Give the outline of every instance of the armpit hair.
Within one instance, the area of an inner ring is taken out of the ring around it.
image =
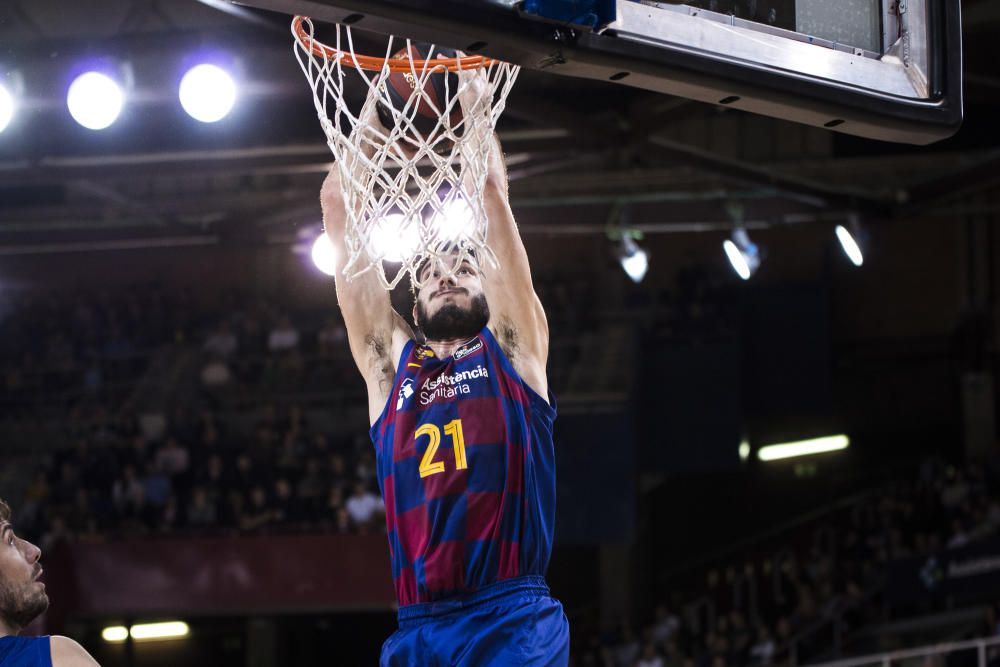
[[[520,347],[519,334],[517,328],[509,318],[503,317],[498,320],[496,327],[496,333],[498,341],[505,354],[512,363],[518,357]]]
[[[390,391],[394,374],[388,341],[388,334],[384,331],[372,331],[366,336],[365,343],[369,353],[369,360],[370,366],[378,379],[380,387],[384,392]]]

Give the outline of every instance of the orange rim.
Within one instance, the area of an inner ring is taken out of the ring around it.
[[[382,57],[358,55],[339,50],[316,40],[305,30],[304,23],[309,17],[295,16],[293,20],[293,30],[299,43],[314,55],[332,60],[339,59],[345,64],[369,71],[380,72],[388,64],[388,71],[406,73],[415,70],[419,71],[444,69],[450,72],[478,69],[495,64],[495,60],[481,55],[452,58],[442,57],[431,59],[410,60],[405,58],[389,59]]]

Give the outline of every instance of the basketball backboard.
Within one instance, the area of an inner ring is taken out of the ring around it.
[[[614,0],[247,0],[248,4],[291,14],[304,14],[318,21],[350,24],[353,28],[414,39],[487,55],[548,73],[608,81],[887,141],[927,145],[956,132],[962,120],[962,62],[959,0],[693,0],[684,3]]]

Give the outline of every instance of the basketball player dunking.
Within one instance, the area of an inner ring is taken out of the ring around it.
[[[38,547],[18,537],[10,521],[11,511],[8,505],[0,499],[0,667],[97,667],[97,663],[79,644],[68,638],[59,636],[19,637],[20,631],[47,609],[49,603],[44,584],[39,581],[42,570],[40,563],[41,552]]]
[[[545,313],[534,291],[528,259],[508,202],[506,172],[499,141],[491,141],[484,202],[489,222],[489,241],[502,269],[486,272],[472,258],[456,269],[429,262],[422,266],[413,317],[426,342],[418,345],[405,321],[391,309],[389,294],[370,272],[349,281],[337,279],[337,294],[347,328],[351,351],[367,386],[372,439],[376,449],[378,477],[385,505],[392,572],[399,604],[399,629],[382,645],[382,666],[456,665],[481,667],[507,665],[565,665],[568,661],[569,628],[561,604],[550,596],[544,578],[551,552],[555,506],[555,469],[552,427],[557,412],[547,384],[548,329]],[[344,242],[345,212],[339,174],[333,169],[322,190],[325,229],[335,247],[339,277],[347,253]]]

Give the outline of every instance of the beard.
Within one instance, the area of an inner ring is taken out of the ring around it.
[[[22,629],[28,625],[48,608],[49,600],[45,592],[35,587],[33,582],[21,587],[13,587],[7,582],[0,581],[0,615],[8,626]]]
[[[417,315],[420,329],[428,340],[451,340],[463,338],[469,338],[479,333],[488,323],[490,314],[485,295],[479,294],[472,298],[470,307],[465,309],[453,303],[446,304],[442,307],[432,316],[428,317],[424,306],[421,302],[417,301]]]

